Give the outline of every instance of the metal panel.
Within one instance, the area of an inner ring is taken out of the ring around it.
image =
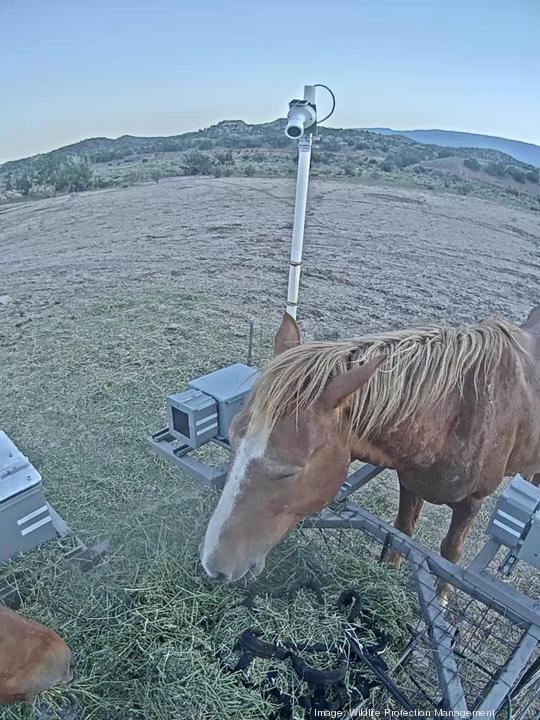
[[[540,510],[537,510],[531,519],[529,528],[520,548],[517,553],[517,557],[522,560],[539,569],[540,569]]]
[[[19,493],[13,497],[0,503],[0,562],[4,562],[33,549],[43,543],[57,538],[56,531],[49,511],[49,507],[44,498],[41,483],[27,490]]]
[[[540,489],[536,487],[519,475],[516,475],[501,495],[498,500],[488,528],[488,534],[502,544],[510,548],[517,546],[524,535],[531,517],[540,506]]]
[[[218,434],[222,437],[228,437],[229,426],[236,415],[240,410],[259,374],[257,370],[241,363],[237,363],[197,379],[190,382],[189,387],[199,390],[216,401],[218,408]]]
[[[445,709],[466,712],[467,706],[454,654],[451,645],[452,634],[444,618],[429,567],[424,557],[413,549],[409,554],[408,560],[414,571],[415,584],[423,614],[428,624],[428,632],[441,689],[446,705]]]
[[[230,403],[242,398],[250,391],[255,381],[259,374],[257,370],[242,363],[236,363],[201,377],[189,382],[188,386],[199,390],[212,397],[219,403]]]
[[[531,655],[537,647],[540,640],[540,628],[533,625],[524,634],[519,644],[514,651],[511,658],[502,672],[477,709],[480,713],[482,710],[485,714],[494,713],[501,707],[507,696],[521,676]]]
[[[424,556],[431,570],[441,578],[488,605],[503,615],[510,618],[516,623],[535,624],[540,625],[540,602],[531,599],[513,589],[496,578],[475,573],[455,565],[361,507],[349,502],[337,513],[329,508],[319,515],[308,518],[304,521],[304,527],[329,528],[350,528],[364,530],[388,545],[398,552],[408,557],[411,550],[415,550]]]
[[[41,477],[39,473],[32,465],[28,459],[16,446],[10,439],[5,432],[0,431],[0,503],[41,483]]]

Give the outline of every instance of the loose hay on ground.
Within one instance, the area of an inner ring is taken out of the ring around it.
[[[78,658],[77,679],[72,686],[47,693],[46,701],[60,712],[72,698],[84,709],[84,717],[94,720],[133,718],[176,718],[183,720],[252,720],[268,717],[274,706],[263,699],[258,689],[245,688],[238,678],[228,672],[219,657],[234,659],[236,640],[242,631],[256,626],[267,641],[342,642],[346,611],[339,611],[334,604],[342,589],[353,584],[361,589],[365,607],[381,620],[392,638],[389,657],[402,650],[411,609],[403,576],[375,563],[370,555],[362,552],[362,544],[325,547],[314,531],[292,535],[270,560],[266,576],[251,586],[259,590],[251,608],[241,605],[246,596],[246,587],[217,585],[202,577],[198,565],[197,536],[192,529],[193,517],[206,518],[212,498],[180,498],[138,519],[131,531],[113,539],[115,552],[93,572],[82,573],[50,547],[13,564],[3,577],[17,587],[25,601],[25,612],[57,628],[68,639]],[[307,574],[320,580],[325,600],[321,606],[310,591],[301,590],[289,601],[286,590],[293,582]],[[307,689],[298,679],[287,661],[280,665],[278,684],[297,698]],[[264,680],[270,662],[257,659],[246,675],[255,684]],[[16,705],[4,713],[5,720],[35,717],[33,708]],[[335,665],[336,657],[330,652],[307,658],[321,669]],[[366,641],[374,637],[366,630]]]

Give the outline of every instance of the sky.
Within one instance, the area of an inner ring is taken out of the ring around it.
[[[224,119],[242,119],[249,123],[267,122],[286,114],[288,100],[302,95],[304,84],[325,83],[335,91],[338,106],[330,124],[335,127],[439,128],[496,135],[540,144],[540,0],[295,0],[198,0],[0,0],[0,162],[43,152],[89,137],[132,135],[171,135],[206,127]],[[328,105],[323,93],[318,98],[321,113]]]

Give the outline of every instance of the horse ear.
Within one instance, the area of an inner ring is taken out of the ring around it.
[[[283,316],[281,324],[275,336],[273,344],[273,358],[285,351],[293,347],[300,345],[301,341],[299,328],[294,318],[289,314],[286,311]]]
[[[334,377],[329,381],[321,398],[321,401],[327,409],[334,409],[343,403],[349,395],[358,390],[367,383],[380,366],[387,359],[384,355],[369,362],[368,362],[340,375]]]

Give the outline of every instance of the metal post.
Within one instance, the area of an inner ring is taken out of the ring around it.
[[[252,365],[253,355],[253,351],[254,329],[254,321],[250,319],[249,326],[249,331],[248,350],[246,363],[249,367]]]
[[[306,133],[301,136],[298,143],[299,149],[295,205],[290,262],[287,301],[287,312],[296,320],[297,312],[304,234],[309,178],[313,134],[306,129]],[[304,100],[315,104],[315,88],[311,86],[304,86]]]

